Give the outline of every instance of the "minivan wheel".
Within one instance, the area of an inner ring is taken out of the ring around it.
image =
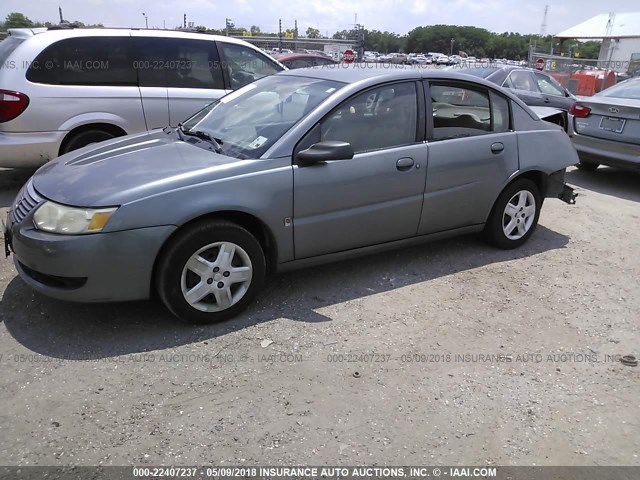
[[[592,172],[596,170],[599,166],[599,164],[597,163],[580,161],[577,165],[577,168],[584,171]]]
[[[533,233],[537,225],[542,203],[538,187],[533,181],[526,179],[520,179],[511,184],[501,193],[496,202],[485,227],[484,233],[487,241],[498,248],[507,249],[515,248],[526,242]]]
[[[86,130],[74,135],[67,141],[61,150],[61,154],[67,153],[73,151],[91,144],[100,142],[115,138],[113,134],[105,131],[95,129],[97,130]]]
[[[237,224],[223,221],[209,221],[193,225],[173,239],[163,253],[159,261],[155,280],[158,293],[166,307],[178,318],[191,323],[202,324],[218,322],[234,317],[248,306],[263,286],[266,272],[266,263],[264,254],[260,244],[252,234]]]

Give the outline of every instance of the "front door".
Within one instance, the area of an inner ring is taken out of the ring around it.
[[[412,237],[416,234],[422,208],[427,162],[427,153],[418,119],[423,115],[423,102],[416,89],[422,85],[413,82],[401,82],[374,88],[349,99],[328,115],[312,132],[318,135],[317,140],[337,140],[349,142],[356,153],[353,159],[332,161],[310,166],[294,166],[294,220],[295,258],[299,259]]]

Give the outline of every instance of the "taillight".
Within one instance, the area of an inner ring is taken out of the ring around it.
[[[580,118],[584,118],[589,116],[591,112],[591,108],[581,105],[577,103],[574,103],[571,107],[569,111],[570,114],[576,117]]]
[[[29,99],[27,95],[16,91],[0,90],[0,123],[12,120],[19,116],[27,107],[29,103]]]

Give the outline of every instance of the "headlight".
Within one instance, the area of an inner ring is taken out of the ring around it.
[[[60,205],[50,201],[45,201],[36,211],[33,217],[36,228],[43,231],[62,234],[81,234],[96,233],[101,231],[117,208],[110,208],[96,209],[71,207]]]

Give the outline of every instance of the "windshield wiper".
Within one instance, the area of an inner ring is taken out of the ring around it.
[[[214,147],[214,151],[220,154],[224,153],[222,147],[222,140],[212,137],[207,133],[203,131],[189,129],[189,130],[184,129],[182,124],[179,124],[178,131],[184,135],[197,137],[201,140],[208,142]]]

